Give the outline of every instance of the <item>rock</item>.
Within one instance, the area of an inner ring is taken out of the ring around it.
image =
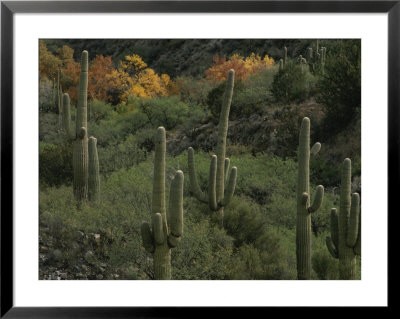
[[[87,262],[92,264],[96,262],[96,257],[95,257],[93,252],[92,251],[88,251],[86,252],[84,257]]]
[[[47,253],[49,250],[47,246],[40,246],[40,252],[43,253]]]

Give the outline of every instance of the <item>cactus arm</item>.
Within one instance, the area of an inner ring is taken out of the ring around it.
[[[163,220],[162,215],[159,213],[155,213],[154,215],[153,213],[152,220],[153,230],[154,240],[157,245],[162,245],[164,242]]]
[[[361,216],[360,214],[359,219],[358,234],[356,242],[354,246],[353,250],[356,255],[361,256]]]
[[[351,160],[348,158],[346,158],[343,163],[342,167],[340,199],[339,224],[342,232],[345,236],[345,238],[348,230],[348,221],[350,213],[351,205]],[[346,241],[344,238],[343,245]]]
[[[357,193],[353,193],[351,199],[351,206],[349,222],[347,234],[346,243],[348,247],[354,247],[356,243],[358,237],[359,215],[359,201],[360,203],[359,194]]]
[[[68,93],[64,93],[63,96],[63,113],[62,111],[63,126],[68,138],[70,139],[74,139],[75,138],[75,134],[71,128],[71,123],[70,104],[70,99]]]
[[[192,147],[188,147],[188,167],[191,190],[196,198],[200,201],[204,203],[208,203],[208,201],[205,193],[202,192],[198,183],[195,170],[194,155],[194,151]]]
[[[86,134],[87,131],[85,127],[81,127],[78,134],[77,135],[78,138],[82,140],[83,139],[85,138]]]
[[[226,141],[229,119],[229,113],[233,94],[234,80],[234,71],[235,70],[231,69],[228,74],[221,110],[219,121],[216,153],[217,157],[216,187],[216,197],[217,201],[221,201],[224,195],[225,178],[224,177],[225,170],[224,167],[225,163]]]
[[[166,144],[165,131],[164,127],[158,127],[155,137],[155,145],[154,168],[153,183],[152,206],[152,214],[159,213],[164,216],[166,211],[165,204],[165,168]]]
[[[339,231],[338,218],[338,214],[336,208],[332,208],[331,210],[330,219],[330,230],[333,243],[337,250],[339,246]]]
[[[88,51],[84,50],[81,57],[81,68],[79,84],[79,88],[77,108],[76,125],[76,132],[79,132],[81,127],[87,128],[87,99],[88,77]]]
[[[209,208],[213,211],[217,210],[217,203],[216,188],[216,184],[217,164],[217,156],[213,155],[211,159],[210,166],[209,174],[208,193],[208,198]]]
[[[334,245],[332,240],[330,236],[329,238],[327,235],[326,240],[326,245],[328,249],[328,250],[332,256],[332,257],[337,258],[338,258],[338,253],[335,246]]]
[[[152,253],[153,253],[155,249],[153,239],[152,233],[151,232],[149,223],[145,222],[143,222],[141,226],[141,230],[142,242],[144,247],[147,252]]]
[[[301,204],[303,205],[307,205],[309,197],[308,193],[304,192],[302,194],[301,200]]]
[[[233,166],[235,167],[232,167],[227,187],[224,198],[219,206],[221,206],[223,207],[228,205],[232,198],[235,190],[237,174],[237,167]]]
[[[315,156],[320,150],[321,148],[321,144],[318,142],[316,142],[311,149],[310,154],[311,156]]]
[[[228,179],[228,175],[230,163],[230,159],[229,158],[225,158],[224,168],[225,172],[224,170],[225,183],[226,183]]]
[[[176,247],[180,241],[183,233],[183,190],[184,176],[182,171],[178,170],[176,173],[171,185],[169,201],[168,220],[168,226],[170,232],[168,236],[168,243],[170,247]]]
[[[89,163],[88,172],[89,170],[88,179],[88,197],[90,201],[100,201],[100,181],[99,166],[99,162],[97,148],[97,139],[93,137],[89,137],[89,142],[88,148],[89,154]]]
[[[316,195],[313,204],[308,209],[309,212],[312,213],[318,210],[321,206],[323,201],[324,193],[324,188],[322,185],[318,185],[316,189]]]

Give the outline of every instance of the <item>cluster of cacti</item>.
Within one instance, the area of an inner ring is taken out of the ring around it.
[[[319,40],[317,40],[316,49],[314,53],[312,46],[308,48],[308,63],[310,70],[310,72],[314,72],[318,70],[323,74],[324,72],[324,68],[326,57],[326,47],[323,47],[319,48]]]
[[[171,185],[169,201],[169,207],[168,212],[165,205],[165,171],[166,139],[164,127],[158,127],[155,139],[155,151],[154,166],[153,183],[152,206],[151,210],[152,216],[151,226],[148,222],[143,222],[141,228],[142,239],[144,248],[149,252],[153,254],[154,278],[156,279],[167,280],[171,279],[171,249],[177,246],[181,240],[183,232],[183,186],[184,176],[182,171],[178,170],[175,175]]]
[[[74,179],[73,186],[75,198],[79,201],[88,199],[93,200],[99,200],[100,196],[100,188],[99,167],[96,142],[96,138],[90,137],[90,148],[89,148],[87,120],[87,97],[88,75],[88,51],[82,51],[81,68],[80,77],[75,130],[71,129],[70,99],[67,93],[63,93],[63,123],[64,129],[69,139],[73,140],[73,171]]]
[[[360,214],[360,200],[358,192],[351,195],[351,160],[347,158],[343,161],[341,180],[340,203],[339,215],[334,207],[331,211],[331,220],[330,224],[331,232],[331,237],[326,237],[326,243],[329,251],[333,257],[339,259],[339,279],[356,279],[356,255],[361,256],[361,229],[360,225],[361,221]]]
[[[234,70],[230,70],[227,79],[219,121],[218,134],[218,138],[216,154],[212,156],[210,165],[208,186],[208,190],[207,194],[202,191],[199,185],[196,177],[194,159],[194,151],[191,146],[188,150],[188,165],[191,190],[195,197],[202,202],[208,204],[210,210],[216,213],[219,220],[220,227],[223,227],[224,206],[228,205],[233,196],[236,184],[237,168],[232,166],[228,182],[227,178],[230,162],[229,158],[225,158],[226,146],[226,140],[228,128],[229,114],[233,92],[234,82]],[[227,184],[225,189],[226,181]]]
[[[320,208],[324,197],[324,187],[321,185],[317,186],[316,193],[313,204],[310,206],[309,177],[309,167],[310,155],[315,155],[319,152],[321,145],[319,142],[315,143],[310,151],[310,119],[306,117],[302,121],[299,139],[298,160],[297,198],[297,215],[296,238],[296,249],[297,269],[298,279],[310,279],[311,275],[311,245],[312,241],[311,220],[311,214]]]

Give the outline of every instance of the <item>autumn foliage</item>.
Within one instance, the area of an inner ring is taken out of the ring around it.
[[[264,69],[270,68],[274,64],[274,60],[267,55],[263,58],[253,53],[247,57],[242,57],[241,55],[237,54],[232,55],[229,59],[226,59],[226,56],[221,57],[217,55],[214,58],[214,63],[209,69],[205,71],[205,74],[208,79],[212,81],[225,81],[228,73],[230,69],[235,69],[235,78],[239,80],[245,80],[248,76]]]
[[[94,100],[95,99],[105,101],[114,104],[126,103],[129,96],[135,96],[143,98],[148,98],[166,96],[177,94],[177,89],[175,84],[167,74],[157,74],[153,69],[149,68],[138,54],[129,55],[115,67],[111,56],[98,55],[90,62],[89,67],[88,100]],[[72,102],[76,103],[78,92],[80,66],[80,62],[75,62],[73,58],[74,50],[65,45],[56,50],[56,55],[50,52],[43,41],[39,41],[39,73],[41,78],[45,78],[56,81],[58,72],[60,72],[60,85],[63,92],[69,93]]]

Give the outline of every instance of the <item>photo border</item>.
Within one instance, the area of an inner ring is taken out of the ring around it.
[[[53,318],[57,317],[96,318],[172,317],[187,316],[194,311],[191,307],[82,307],[14,307],[13,300],[13,174],[13,51],[14,38],[13,27],[14,13],[176,13],[260,13],[388,13],[388,174],[388,211],[396,207],[394,201],[397,197],[396,187],[399,183],[400,143],[399,107],[400,99],[400,0],[398,1],[1,1],[1,187],[1,236],[0,243],[1,259],[0,297],[1,305],[0,317],[15,318]],[[239,314],[237,308],[217,307],[219,308],[203,307],[195,310],[196,317],[206,312],[228,315],[228,311]],[[251,311],[275,312],[278,307],[252,307]],[[290,309],[301,312],[306,311],[308,307],[289,307]],[[390,296],[386,307],[390,309]],[[388,239],[391,233],[388,226]],[[327,307],[318,307],[325,311]],[[340,310],[336,306],[333,311]],[[247,313],[249,309],[242,309]],[[390,246],[388,241],[388,251]]]

